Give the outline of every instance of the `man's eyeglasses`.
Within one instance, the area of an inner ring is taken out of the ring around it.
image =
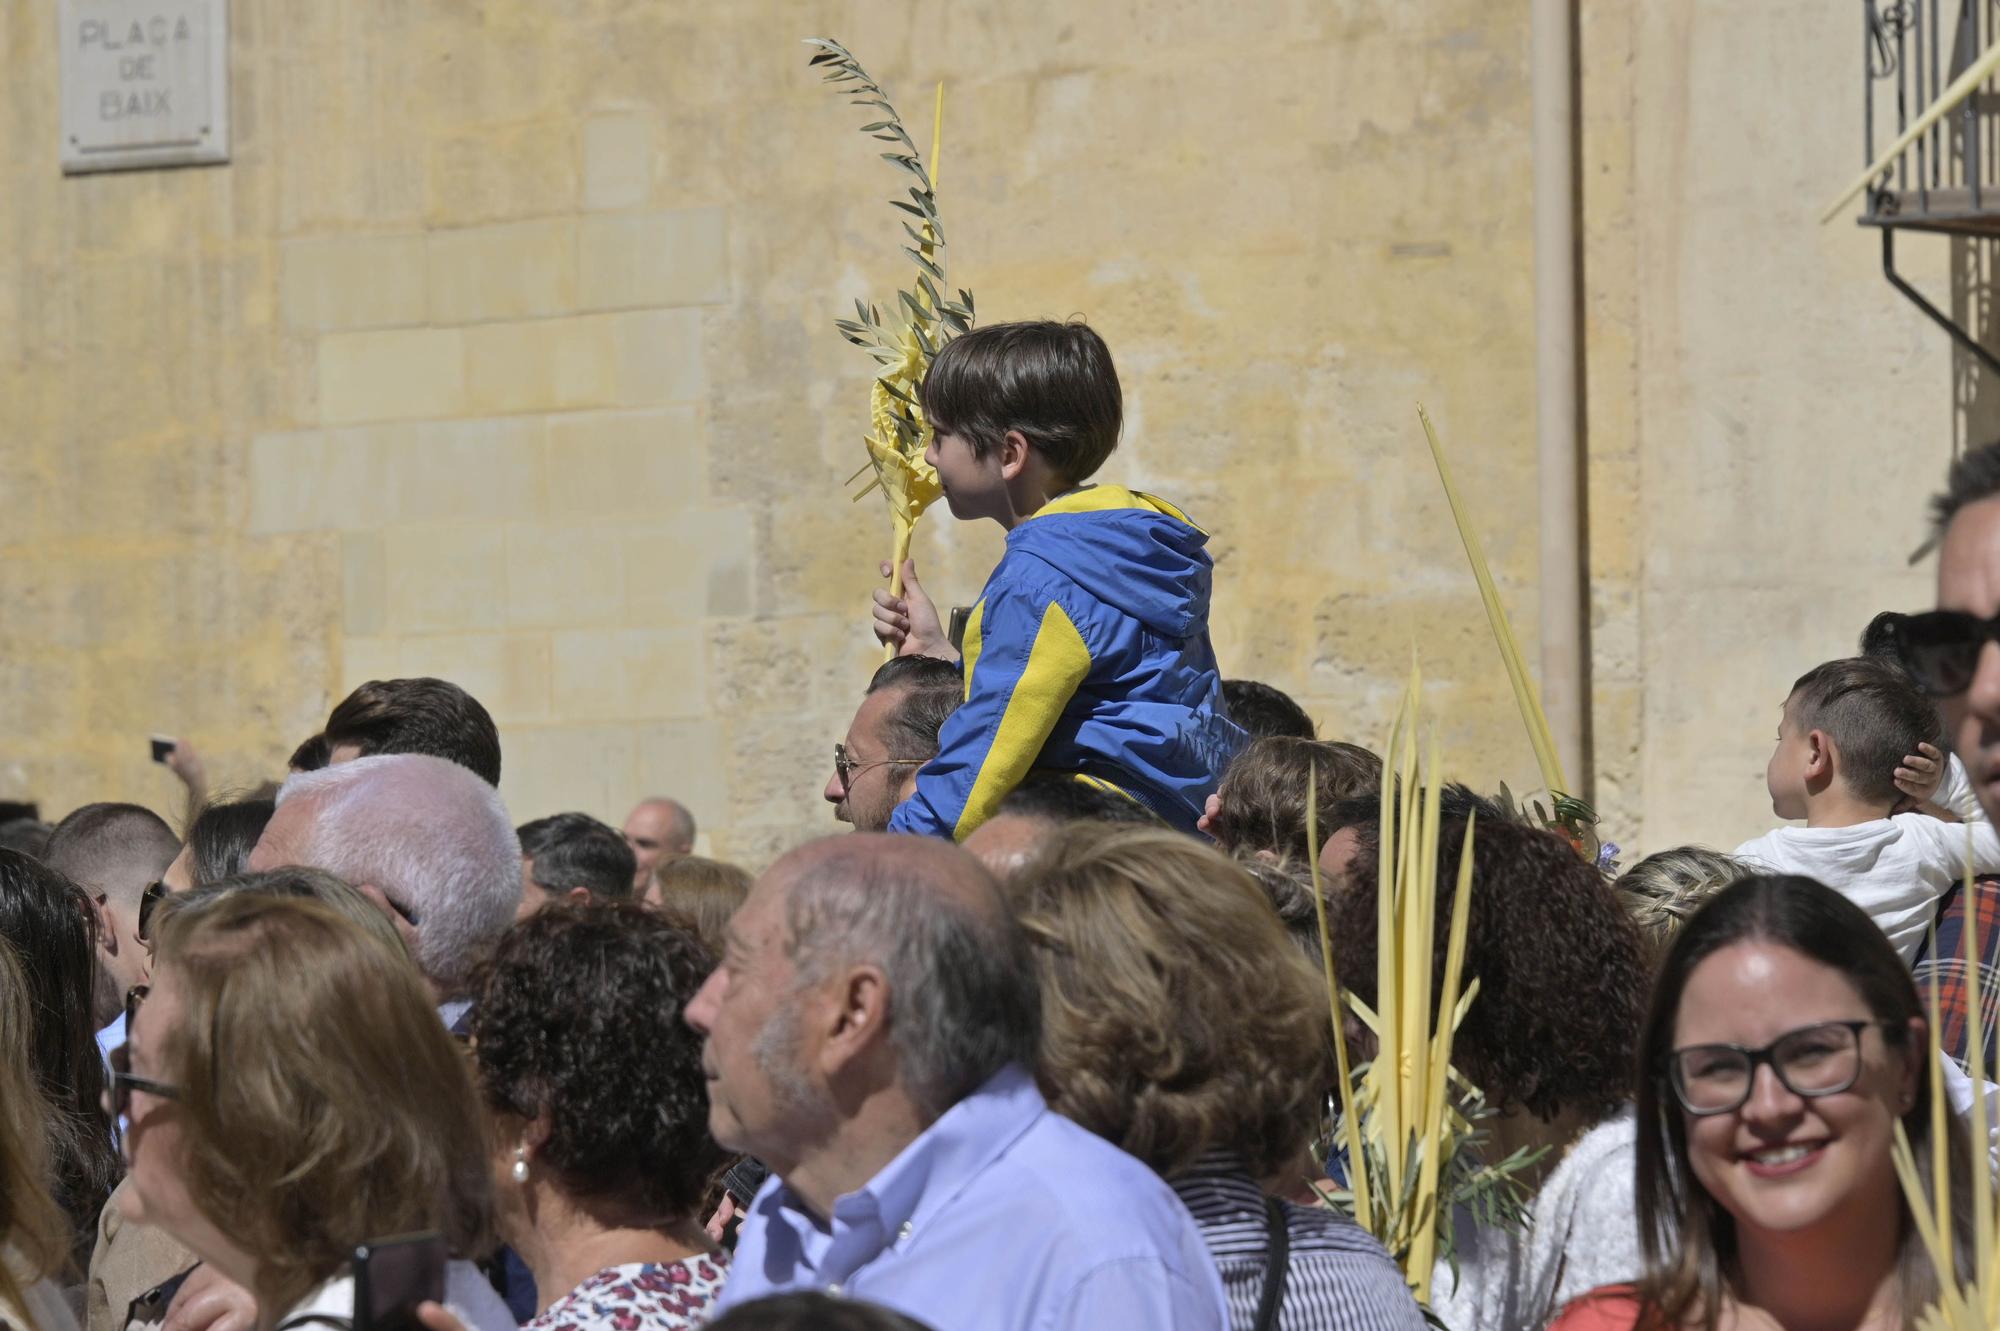
[[[106,1094],[108,1111],[114,1120],[123,1121],[129,1118],[131,1094],[135,1091],[176,1102],[183,1097],[180,1088],[131,1073],[129,1036],[133,1019],[149,991],[146,985],[136,985],[128,992],[126,1002],[126,1025],[128,1041],[115,1047],[109,1054],[110,1076]]]
[[[156,880],[147,886],[139,902],[137,921],[137,937],[143,943],[150,943],[153,918],[160,903],[172,893],[162,881]]]
[[[1871,1021],[1837,1021],[1820,1023],[1791,1031],[1759,1050],[1723,1043],[1690,1046],[1672,1051],[1669,1062],[1670,1082],[1677,1098],[1688,1114],[1699,1117],[1728,1113],[1741,1107],[1750,1097],[1758,1064],[1768,1063],[1783,1086],[1799,1097],[1818,1099],[1851,1089],[1862,1070],[1860,1032],[1879,1023]]]
[[[1986,642],[2000,640],[2000,616],[1984,620],[1961,610],[1937,610],[1911,615],[1887,615],[1885,626],[1898,661],[1926,693],[1940,698],[1959,694],[1970,686]]]
[[[843,788],[850,787],[855,775],[881,766],[921,766],[928,760],[892,758],[857,764],[850,759],[843,743],[835,743],[834,748],[836,773]]]

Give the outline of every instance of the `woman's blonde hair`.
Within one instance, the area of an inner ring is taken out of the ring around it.
[[[0,1316],[10,1318],[26,1314],[22,1277],[29,1283],[61,1273],[69,1259],[70,1235],[68,1221],[48,1190],[51,1180],[46,1124],[50,1110],[35,1077],[32,1038],[31,990],[13,947],[0,938]]]
[[[406,955],[321,902],[238,892],[170,915],[159,927],[158,969],[177,980],[183,1003],[180,1025],[164,1036],[164,1076],[182,1089],[185,1182],[194,1206],[260,1262],[254,1293],[266,1309],[286,1310],[344,1267],[357,1244],[388,1235],[435,1229],[457,1256],[480,1256],[489,1244],[491,1203],[484,1125],[467,1062],[438,1017],[428,988]]]
[[[653,871],[652,904],[688,923],[710,949],[719,955],[728,919],[750,894],[752,875],[737,865],[698,856],[683,856],[660,862]]]
[[[1613,888],[1641,931],[1653,962],[1657,963],[1689,917],[1722,888],[1758,872],[1756,867],[1726,854],[1696,845],[1687,845],[1655,852],[1634,864],[1614,881]]]
[[[1297,1162],[1318,1121],[1319,1101],[1333,1078],[1325,989],[1285,932],[1265,893],[1247,873],[1207,845],[1175,831],[1140,827],[1074,824],[1054,832],[1042,852],[1007,885],[1034,950],[1045,1020],[1038,1075],[1051,1106],[1170,1177],[1210,1152],[1228,1151],[1262,1178]]]

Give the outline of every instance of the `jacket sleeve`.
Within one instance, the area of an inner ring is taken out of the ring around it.
[[[941,729],[938,754],[918,772],[915,792],[893,812],[888,829],[962,839],[989,817],[999,802],[1030,770],[1067,706],[1090,672],[1092,659],[1080,629],[1058,599],[1016,588],[997,588],[990,591],[968,632],[966,698]]]

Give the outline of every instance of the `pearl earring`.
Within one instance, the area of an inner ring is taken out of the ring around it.
[[[526,1158],[525,1146],[517,1146],[514,1162],[511,1171],[514,1181],[519,1184],[525,1184],[529,1177],[529,1170]]]

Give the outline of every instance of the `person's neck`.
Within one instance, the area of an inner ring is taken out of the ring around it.
[[[892,1088],[873,1094],[840,1122],[835,1131],[781,1174],[785,1184],[821,1221],[829,1221],[836,1200],[865,1186],[931,1125],[908,1098]]]
[[[1849,1331],[1898,1325],[1900,1291],[1896,1207],[1890,1198],[1880,1210],[1851,1209],[1853,1219],[1784,1235],[1738,1228],[1735,1283],[1741,1304],[1760,1312],[1785,1331]]]
[[[534,1276],[539,1315],[591,1277],[606,1268],[634,1264],[667,1264],[687,1260],[712,1250],[713,1246],[700,1224],[690,1216],[654,1226],[627,1225],[598,1219],[546,1188],[539,1193],[528,1232],[521,1235],[515,1248]]]
[[[1544,1151],[1540,1158],[1511,1177],[1530,1193],[1537,1192],[1563,1158],[1570,1146],[1595,1124],[1578,1110],[1566,1107],[1552,1119],[1544,1120],[1524,1111],[1498,1115],[1482,1123],[1487,1139],[1478,1147],[1482,1161],[1495,1166],[1519,1150]]]
[[[1034,516],[1055,499],[1078,487],[1069,485],[1037,461],[1031,460],[1030,465],[1005,488],[1005,510],[995,514],[995,520],[1006,530],[1010,532]]]
[[[1888,818],[1892,806],[1863,800],[1855,796],[1837,779],[1820,792],[1808,794],[1806,800],[1806,827],[1811,828],[1845,828]]]

